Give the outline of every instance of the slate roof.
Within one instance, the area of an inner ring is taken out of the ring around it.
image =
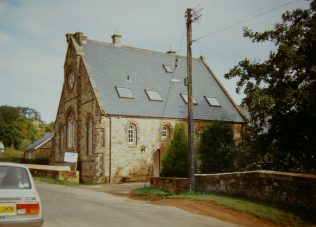
[[[178,56],[178,66],[174,73],[167,73],[163,66],[164,64],[168,65],[174,71],[176,55],[151,51],[125,46],[117,46],[111,43],[95,41],[88,39],[82,43],[83,57],[86,62],[86,66],[91,77],[93,83],[101,101],[106,114],[150,117],[187,119],[187,105],[183,100],[179,93],[187,94],[187,88],[184,84],[184,77],[186,77],[186,57]],[[193,59],[193,96],[197,103],[193,108],[194,114],[194,119],[205,120],[221,120],[235,122],[244,122],[242,115],[238,111],[234,104],[219,84],[215,77],[203,62],[203,59]],[[116,87],[130,88],[134,99],[123,98],[119,98]],[[150,101],[144,89],[154,91],[158,91],[163,101]],[[211,97],[215,97],[221,105],[220,107],[210,106],[204,96]],[[179,79],[179,82],[171,82],[171,79]]]
[[[25,150],[26,151],[32,151],[37,149],[43,145],[48,142],[53,138],[54,134],[55,133],[49,133],[47,134],[38,140],[36,141],[32,144],[28,146]]]

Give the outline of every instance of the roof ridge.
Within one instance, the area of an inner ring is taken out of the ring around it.
[[[87,39],[87,41],[89,41],[93,42],[107,45],[112,47],[121,48],[125,48],[134,50],[148,53],[157,54],[165,56],[167,56],[172,57],[170,56],[179,57],[184,59],[188,58],[186,56],[178,55],[179,54],[172,55],[168,53],[156,51],[154,50],[152,50],[136,47],[126,45],[122,45],[118,47],[111,43],[110,42]],[[193,61],[194,60],[200,61],[200,57],[192,57]]]

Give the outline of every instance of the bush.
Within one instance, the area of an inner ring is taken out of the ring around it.
[[[203,132],[199,148],[200,168],[201,173],[213,173],[234,171],[234,156],[236,156],[236,152],[232,128],[227,123],[218,121],[210,124],[206,131]]]
[[[17,150],[12,147],[7,147],[4,152],[0,153],[0,161],[5,162],[12,162],[21,163],[21,161],[23,157],[23,152],[19,150]]]
[[[24,152],[19,150],[14,149],[13,147],[10,147],[6,149],[5,151],[6,152],[0,153],[0,161],[3,162],[12,162],[16,163],[33,164],[37,164],[48,165],[49,163],[49,158],[43,158],[25,159],[24,156]]]
[[[171,139],[170,143],[167,148],[167,151],[165,155],[162,160],[162,165],[161,176],[170,177],[188,177],[188,142],[187,137],[185,132],[185,128],[183,124],[176,124],[172,139]]]

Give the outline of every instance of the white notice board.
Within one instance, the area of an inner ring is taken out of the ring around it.
[[[64,162],[71,163],[76,163],[78,158],[78,153],[72,152],[65,152],[64,158]]]

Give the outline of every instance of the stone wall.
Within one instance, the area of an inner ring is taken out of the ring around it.
[[[145,180],[148,176],[152,176],[153,171],[154,153],[161,149],[162,144],[168,141],[161,138],[161,128],[166,125],[172,131],[177,120],[149,119],[112,117],[111,124],[111,183],[115,183],[131,181],[140,181]],[[133,144],[128,144],[128,127],[133,124],[136,128],[136,142]]]
[[[144,118],[122,117],[119,116],[115,117],[111,117],[111,126],[106,125],[112,129],[107,131],[110,137],[107,141],[110,143],[108,147],[111,146],[111,162],[110,167],[111,183],[117,183],[121,182],[146,180],[147,177],[155,176],[159,176],[160,168],[160,163],[165,153],[165,145],[169,142],[170,138],[164,140],[161,136],[161,131],[164,126],[167,126],[170,135],[172,134],[176,124],[181,122],[186,123],[184,120],[174,119]],[[199,132],[205,130],[210,122],[208,121],[195,121],[195,130],[196,140],[198,140]],[[136,128],[136,132],[137,136],[135,144],[128,144],[128,127],[133,124]],[[236,134],[235,138],[238,143],[240,139],[241,124],[232,124],[231,125]]]
[[[56,166],[36,165],[30,164],[28,165],[27,165],[32,175],[33,176],[50,177],[55,179],[64,180],[71,182],[74,182],[79,183],[79,172],[77,171],[71,171],[69,167],[70,166]]]
[[[180,192],[184,192],[189,190],[189,182],[188,178],[181,178],[163,177],[152,177],[150,180],[151,187],[159,188],[160,189],[178,193]]]
[[[282,204],[293,207],[302,208],[308,210],[312,210],[316,212],[316,175],[306,174],[300,174],[260,170],[262,171],[237,172],[233,173],[213,174],[200,174],[196,175],[196,190],[203,192],[214,192],[234,195],[245,196],[271,202]],[[185,187],[181,188],[176,178],[167,179],[163,178],[153,178],[151,181],[151,186],[173,191],[185,191]]]

